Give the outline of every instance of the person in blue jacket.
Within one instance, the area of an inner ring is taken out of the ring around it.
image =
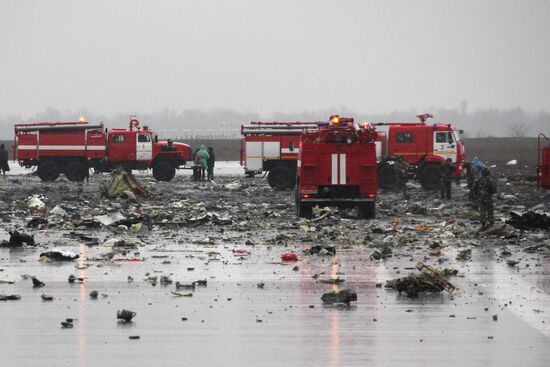
[[[477,156],[475,157],[474,157],[471,163],[471,165],[474,171],[476,172],[478,178],[479,177],[481,176],[482,169],[487,168],[485,164],[481,162]]]

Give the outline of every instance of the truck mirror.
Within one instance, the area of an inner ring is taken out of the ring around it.
[[[465,133],[464,132],[464,130],[460,129],[459,132],[461,134]]]
[[[155,143],[158,143],[158,135],[155,135],[154,138]]]

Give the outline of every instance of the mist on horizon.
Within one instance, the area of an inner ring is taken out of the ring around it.
[[[511,0],[417,1],[262,1],[246,0],[198,2],[181,0],[143,1],[22,0],[0,2],[0,43],[3,47],[0,62],[0,115],[30,115],[50,107],[73,110],[81,107],[107,114],[115,114],[121,111],[147,111],[225,108],[267,115],[277,112],[314,111],[343,106],[351,110],[380,114],[413,109],[425,110],[431,106],[452,109],[467,99],[470,110],[522,108],[531,111],[548,110],[550,98],[550,2],[543,0],[520,2]]]

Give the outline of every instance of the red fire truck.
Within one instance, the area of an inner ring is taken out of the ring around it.
[[[20,165],[29,168],[36,165],[38,176],[44,181],[54,181],[62,172],[70,181],[83,181],[88,175],[89,169],[93,168],[99,172],[107,172],[119,166],[129,170],[135,169],[142,170],[152,168],[155,179],[161,181],[171,181],[175,174],[175,170],[191,159],[191,150],[188,145],[169,141],[158,141],[158,136],[146,126],[140,129],[139,122],[135,117],[131,117],[128,129],[104,129],[103,123],[91,124],[84,121],[74,122],[43,122],[15,125],[14,154]]]
[[[271,187],[281,190],[295,187],[296,168],[296,164],[298,157],[298,146],[302,130],[309,127],[314,127],[318,124],[314,122],[252,122],[249,124],[241,126],[241,133],[243,137],[241,141],[241,165],[244,166],[246,176],[251,176],[265,172],[269,172],[268,178],[268,182]]]
[[[400,176],[395,174],[393,161],[400,158],[409,164],[409,175],[419,181],[424,189],[435,189],[439,187],[440,165],[449,157],[457,169],[452,174],[457,177],[463,174],[464,152],[464,145],[461,141],[458,132],[453,125],[444,123],[427,124],[426,119],[434,117],[430,114],[417,115],[421,122],[402,122],[376,123],[375,126],[388,126],[387,133],[381,135],[381,156],[383,157],[379,163],[379,172],[378,183],[381,188],[396,188],[395,180]]]
[[[541,133],[538,137],[538,154],[537,177],[537,182],[538,186],[544,190],[550,190],[550,139]]]
[[[318,127],[304,130],[300,140],[295,198],[296,212],[299,217],[309,217],[312,213],[312,207],[316,205],[332,205],[344,207],[357,207],[362,218],[374,218],[377,186],[376,140],[378,135],[373,126],[369,124],[355,125],[352,118],[342,118],[336,115],[330,117],[330,122],[318,123]]]
[[[458,177],[463,173],[464,151],[464,146],[457,131],[453,125],[444,123],[432,124],[425,123],[427,119],[434,116],[430,114],[419,115],[420,122],[401,122],[379,123],[373,125],[387,127],[387,131],[379,131],[376,146],[376,152],[379,170],[378,184],[381,188],[390,189],[398,186],[395,181],[401,177],[394,173],[394,161],[401,157],[408,165],[410,178],[417,179],[425,189],[435,189],[439,187],[439,165],[449,157],[457,168],[453,174]],[[240,128],[243,138],[241,142],[241,163],[245,168],[245,173],[249,175],[269,171],[268,181],[271,186],[278,189],[293,188],[295,181],[296,161],[298,157],[296,148],[302,130],[316,125],[316,122],[253,122]]]

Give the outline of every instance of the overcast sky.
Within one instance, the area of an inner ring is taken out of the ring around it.
[[[374,113],[413,108],[421,111],[430,107],[459,108],[460,100],[468,100],[470,109],[522,107],[531,110],[550,109],[550,1],[537,0],[375,1],[236,0],[206,1],[161,0],[51,1],[0,0],[0,115],[16,114],[29,115],[50,106],[62,110],[84,108],[106,114],[127,111],[142,113],[168,108],[179,110],[190,108],[206,109],[223,107],[266,114],[276,111],[302,111],[344,106],[357,111]]]

